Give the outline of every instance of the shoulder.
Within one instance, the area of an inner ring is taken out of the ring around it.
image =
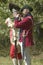
[[[27,16],[27,18],[32,20],[34,18],[31,16]]]

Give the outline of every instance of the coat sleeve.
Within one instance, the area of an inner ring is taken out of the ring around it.
[[[26,25],[24,24],[29,24],[30,23],[30,19],[31,18],[27,17],[25,18],[21,21],[16,20],[15,23],[14,27],[15,26],[17,28],[22,28]]]

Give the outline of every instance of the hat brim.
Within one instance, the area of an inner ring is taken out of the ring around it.
[[[9,6],[10,11],[12,12],[12,9],[14,9],[18,11],[20,10],[20,7],[14,4],[10,3]]]

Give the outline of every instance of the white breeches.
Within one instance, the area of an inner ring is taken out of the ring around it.
[[[19,60],[15,58],[13,58],[12,61],[13,61],[13,65],[22,65],[22,59]]]

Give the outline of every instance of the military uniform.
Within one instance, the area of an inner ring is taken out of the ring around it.
[[[24,52],[23,50],[24,54],[24,57],[25,65],[31,65],[30,57],[30,53],[29,48],[30,46],[34,45],[32,32],[33,28],[33,18],[31,14],[29,13],[27,13],[20,22],[19,19],[16,18],[14,25],[14,27],[19,28],[21,29],[20,36],[20,37],[19,41],[23,43],[24,45]],[[32,8],[27,5],[25,6],[20,10],[23,11],[25,9],[29,9],[30,11],[34,10]],[[23,33],[25,30],[25,34],[26,36],[24,41],[23,39]]]
[[[16,48],[15,45],[15,41],[12,42],[14,43],[11,43],[10,52],[10,57],[13,58],[22,59],[22,57],[21,53],[18,49],[20,49],[19,44]],[[13,38],[13,33],[15,33],[13,28],[12,30],[11,28],[10,33],[10,42],[12,38],[13,41],[14,39]],[[15,40],[16,40],[16,39],[15,38]],[[19,48],[17,48],[17,47],[18,47]]]
[[[16,64],[21,65],[22,65],[22,56],[20,50],[21,52],[21,48],[19,44],[18,43],[19,43],[17,39],[17,44],[16,48],[15,45],[11,43],[10,51],[10,55],[12,59],[14,65],[18,65]],[[20,9],[20,7],[12,3],[10,3],[9,6],[10,11],[13,13],[16,11],[19,11]],[[12,37],[12,28],[10,31],[10,40]],[[16,62],[18,59],[18,63]],[[15,42],[16,44],[16,41]]]

